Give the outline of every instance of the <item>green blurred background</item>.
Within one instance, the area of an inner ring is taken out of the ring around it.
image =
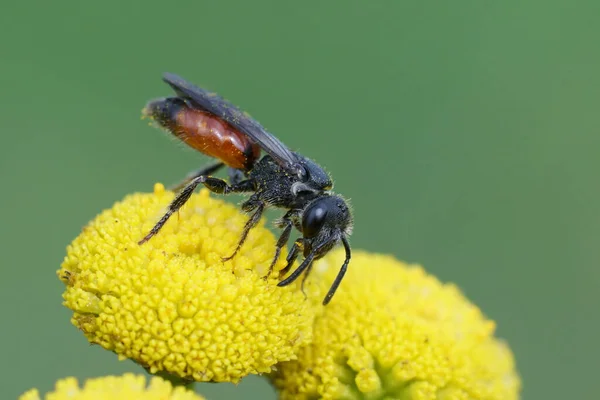
[[[69,312],[60,305],[63,286],[55,276],[68,244],[91,217],[132,191],[150,191],[155,181],[173,183],[208,159],[177,145],[139,119],[146,99],[171,93],[160,80],[163,71],[175,72],[225,96],[251,113],[288,145],[321,162],[335,177],[337,191],[352,199],[356,221],[353,247],[394,254],[401,259],[420,263],[443,280],[456,282],[498,325],[498,335],[508,340],[516,355],[526,399],[597,399],[598,334],[600,208],[598,178],[600,80],[599,3],[490,1],[419,2],[389,1],[240,1],[48,2],[4,2],[0,15],[0,119],[3,131],[0,152],[1,207],[0,244],[2,252],[0,369],[2,398],[10,399],[34,385],[46,392],[59,377],[74,375],[81,378],[141,369],[89,343],[69,322]],[[202,384],[198,389],[212,399],[276,397],[270,386],[258,378],[248,378],[239,386]]]

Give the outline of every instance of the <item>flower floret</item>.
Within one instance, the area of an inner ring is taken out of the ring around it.
[[[293,359],[300,346],[310,341],[315,309],[296,287],[277,288],[277,271],[283,267],[285,254],[275,268],[275,272],[266,279],[275,249],[275,239],[263,222],[253,229],[238,254],[230,261],[222,261],[235,249],[247,217],[234,206],[210,196],[207,189],[193,195],[180,211],[169,220],[158,234],[142,245],[137,244],[162,215],[174,194],[157,183],[154,193],[130,195],[95,218],[71,244],[58,275],[66,285],[64,304],[73,311],[72,321],[90,341],[116,353],[121,358],[133,359],[153,373],[165,372],[196,381],[237,381],[249,373],[269,373],[275,363]]]
[[[480,310],[469,302],[454,285],[444,285],[424,271],[420,266],[404,264],[391,257],[356,251],[343,284],[333,300],[314,321],[314,341],[300,350],[297,360],[281,363],[271,377],[283,399],[362,399],[385,398],[414,399],[477,399],[506,400],[517,399],[520,387],[511,351],[506,344],[493,337],[495,324],[483,316]],[[310,299],[328,290],[326,284],[334,275],[344,256],[343,251],[335,251],[316,263],[307,284]]]
[[[71,377],[59,380],[55,386],[55,390],[41,397],[37,389],[31,389],[20,396],[18,400],[39,400],[43,398],[47,400],[203,400],[204,398],[183,387],[173,387],[171,383],[159,377],[152,377],[148,386],[146,383],[146,378],[142,375],[135,375],[128,373],[121,376],[109,376],[91,379],[87,380],[81,388],[76,378]]]

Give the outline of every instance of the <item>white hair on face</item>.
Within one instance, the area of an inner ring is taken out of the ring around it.
[[[305,184],[301,182],[294,182],[291,189],[293,195],[295,196],[299,193],[303,191],[307,191],[315,193],[318,192]]]

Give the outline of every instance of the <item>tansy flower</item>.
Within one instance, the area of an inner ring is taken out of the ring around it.
[[[202,397],[183,387],[173,388],[170,382],[154,376],[146,388],[146,378],[142,375],[126,374],[122,376],[109,376],[87,380],[81,389],[78,384],[77,379],[71,377],[57,381],[54,392],[48,393],[41,398],[37,389],[32,389],[20,396],[18,400],[39,400],[43,399],[50,400],[202,400]]]
[[[153,194],[133,194],[100,215],[89,224],[67,249],[67,256],[57,274],[66,285],[64,304],[73,311],[72,323],[82,331],[91,343],[96,343],[124,358],[131,358],[152,373],[167,373],[187,380],[237,382],[248,374],[269,372],[275,363],[294,359],[299,347],[311,340],[315,307],[311,307],[298,287],[277,288],[277,271],[265,280],[274,253],[275,243],[273,235],[261,224],[252,230],[245,244],[234,259],[222,263],[222,258],[230,255],[237,244],[243,226],[247,219],[235,206],[209,196],[207,189],[194,194],[178,214],[174,215],[157,235],[143,245],[137,245],[161,216],[174,195],[158,183]],[[285,265],[285,255],[281,256],[276,271]]]
[[[277,371],[271,377],[282,399],[440,399],[485,399],[510,400],[518,398],[520,384],[510,349],[501,341],[494,338],[494,323],[485,318],[477,307],[469,303],[455,286],[442,284],[418,266],[404,264],[391,257],[356,251],[346,277],[334,299],[314,321],[313,343],[301,349],[297,360],[278,364]],[[335,251],[316,263],[306,285],[308,298],[318,300],[325,292],[344,256],[342,251]]]

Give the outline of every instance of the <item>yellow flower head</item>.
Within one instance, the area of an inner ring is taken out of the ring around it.
[[[77,379],[71,377],[57,381],[54,391],[46,394],[44,399],[49,400],[202,400],[202,397],[183,387],[173,388],[170,382],[158,377],[154,377],[150,380],[150,384],[146,387],[146,378],[142,375],[126,374],[122,376],[109,376],[87,380],[81,389],[78,384]],[[32,389],[20,396],[18,400],[41,400],[38,390]]]
[[[442,284],[419,267],[406,265],[388,256],[355,252],[344,281],[334,299],[314,321],[313,343],[301,349],[297,360],[279,364],[272,378],[283,399],[445,399],[486,399],[509,400],[518,398],[520,384],[509,347],[493,337],[494,323],[484,318],[477,307],[469,303],[455,286]],[[306,287],[309,299],[318,299],[326,291],[344,256],[340,250],[331,253],[315,264]]]
[[[153,194],[133,194],[100,215],[90,223],[68,248],[62,267],[57,273],[66,286],[63,296],[65,305],[73,311],[72,321],[86,336],[90,342],[98,344],[124,358],[132,359],[154,373],[161,372],[196,381],[238,381],[247,374],[270,372],[274,363],[294,359],[300,346],[311,340],[314,310],[297,287],[277,288],[277,273],[265,279],[274,253],[275,243],[273,235],[261,224],[252,230],[245,244],[234,259],[222,263],[222,258],[230,255],[236,246],[247,218],[233,205],[210,197],[207,189],[193,196],[177,215],[173,215],[160,232],[144,245],[137,245],[162,214],[174,195],[158,183]],[[275,269],[281,269],[285,265],[284,254]]]

